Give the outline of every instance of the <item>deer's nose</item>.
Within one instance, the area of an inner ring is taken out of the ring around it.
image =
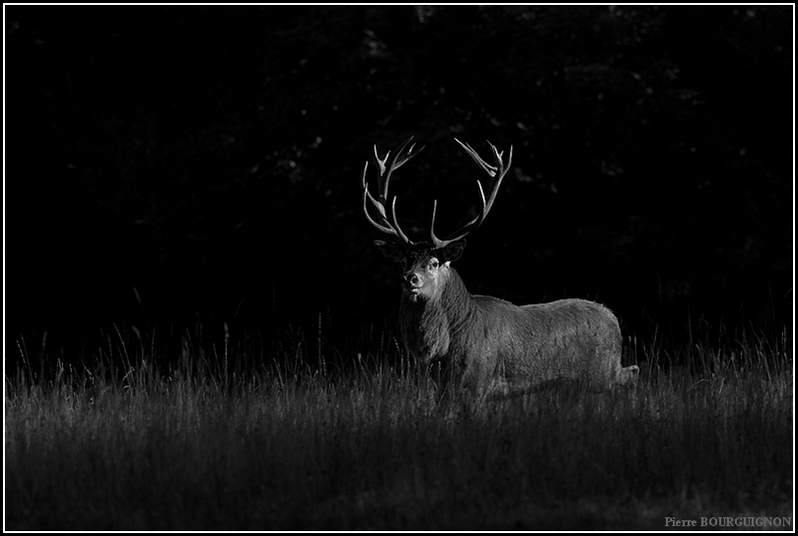
[[[411,272],[403,274],[403,278],[406,283],[412,286],[419,286],[420,282],[420,278],[417,273]]]

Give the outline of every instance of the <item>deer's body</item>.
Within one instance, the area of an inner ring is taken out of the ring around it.
[[[374,242],[386,257],[403,265],[403,291],[400,309],[400,328],[405,347],[416,359],[431,364],[438,363],[448,387],[482,395],[497,389],[508,392],[562,379],[575,380],[593,390],[603,390],[635,379],[638,366],[621,367],[621,335],[617,318],[607,307],[587,300],[569,299],[534,305],[517,306],[498,298],[470,294],[459,276],[449,263],[459,258],[465,246],[465,236],[481,224],[492,207],[502,180],[512,162],[512,147],[506,165],[502,154],[491,144],[495,164],[487,164],[471,147],[456,140],[476,163],[491,177],[497,178],[486,199],[482,184],[478,182],[482,210],[473,219],[456,232],[441,240],[434,232],[437,203],[434,204],[429,242],[413,242],[400,228],[396,214],[396,195],[390,202],[388,193],[391,174],[418,153],[410,138],[400,146],[389,161],[390,153],[381,159],[374,147],[380,180],[377,197],[371,196],[366,183],[367,164],[362,174],[363,210],[368,221],[377,229],[389,236],[389,241],[378,240]],[[369,215],[369,202],[378,215],[376,220]]]
[[[494,297],[469,294],[456,271],[449,267],[439,295],[417,300],[404,291],[400,305],[400,330],[407,350],[418,360],[429,363],[441,362],[446,372],[444,379],[454,388],[482,394],[499,389],[507,392],[522,391],[546,382],[556,380],[576,380],[594,390],[609,389],[634,377],[635,369],[621,367],[621,334],[617,319],[609,309],[597,303],[579,299],[566,299],[547,303],[521,306]]]

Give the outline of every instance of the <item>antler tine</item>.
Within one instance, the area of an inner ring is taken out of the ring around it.
[[[374,198],[368,190],[366,179],[368,164],[367,161],[361,178],[361,186],[363,190],[363,211],[368,221],[379,230],[396,237],[407,244],[414,244],[401,229],[398,222],[395,208],[397,199],[395,195],[389,205],[390,211],[390,220],[386,208],[390,181],[392,173],[415,156],[422,150],[423,146],[414,152],[416,145],[411,143],[413,138],[412,136],[400,145],[393,153],[392,159],[390,151],[381,159],[375,144],[373,148],[374,155],[378,168],[378,199]],[[379,213],[382,223],[378,223],[369,215],[367,199]]]
[[[368,163],[366,161],[361,178],[361,187],[363,192],[362,201],[362,206],[363,212],[368,221],[376,228],[381,231],[398,237],[398,235],[387,220],[384,205],[375,199],[368,190],[366,178],[368,167]],[[367,200],[370,201],[380,214],[381,218],[387,225],[383,225],[375,221],[369,214]]]
[[[380,183],[380,193],[381,201],[384,203],[388,196],[388,188],[392,173],[418,154],[424,147],[422,146],[418,151],[414,152],[415,144],[410,145],[415,136],[411,136],[400,145],[393,153],[394,155],[386,167],[386,163],[391,155],[391,151],[387,152],[384,158],[380,159],[378,153],[376,143],[373,148],[375,158],[379,167]]]
[[[477,165],[481,168],[492,178],[498,176],[491,190],[487,201],[481,183],[477,179],[481,205],[480,210],[474,218],[450,236],[444,239],[439,239],[434,232],[434,225],[437,208],[437,199],[433,204],[433,215],[430,230],[430,236],[433,243],[437,248],[441,248],[455,241],[462,239],[470,232],[481,225],[492,207],[503,179],[511,165],[513,150],[511,145],[506,165],[503,160],[503,154],[492,143],[488,142],[492,150],[496,164],[492,165],[483,160],[473,148],[454,137],[457,143],[461,146]]]

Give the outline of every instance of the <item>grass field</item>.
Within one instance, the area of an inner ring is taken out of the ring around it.
[[[36,351],[19,342],[20,361],[5,376],[5,529],[10,530],[268,530],[358,529],[475,530],[792,529],[793,508],[793,361],[789,338],[742,335],[731,345],[695,341],[676,350],[655,342],[645,349],[628,344],[624,361],[638,361],[642,373],[637,386],[600,394],[556,389],[472,408],[435,403],[433,386],[389,344],[377,352],[335,355],[336,367],[323,355],[308,356],[301,342],[287,344],[274,356],[245,337],[222,337],[215,344],[188,332],[171,344],[160,344],[157,336],[115,329],[103,336],[103,343],[72,357],[36,341]]]

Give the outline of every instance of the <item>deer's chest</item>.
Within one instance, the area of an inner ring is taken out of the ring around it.
[[[400,319],[402,335],[405,346],[414,358],[424,361],[429,361],[446,356],[450,346],[450,329],[449,324],[443,312],[428,305],[424,306],[409,302],[403,302],[400,312]]]

